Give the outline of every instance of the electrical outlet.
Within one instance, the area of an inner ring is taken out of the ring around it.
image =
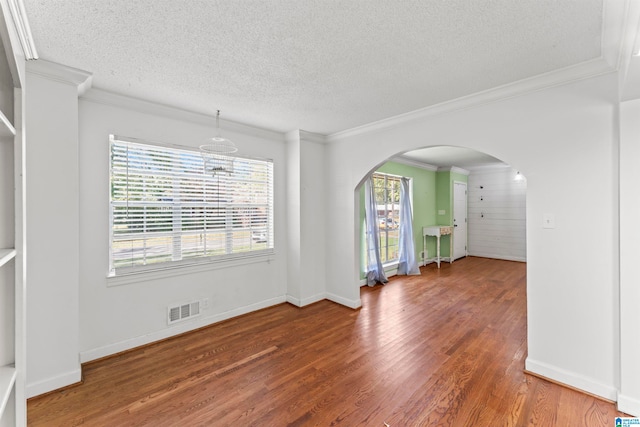
[[[210,305],[210,302],[209,298],[205,298],[201,300],[201,305],[202,309],[208,309]]]
[[[446,210],[438,210],[438,215],[444,215],[446,214]]]

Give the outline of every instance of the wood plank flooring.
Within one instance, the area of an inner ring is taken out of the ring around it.
[[[387,285],[361,289],[363,308],[355,311],[325,300],[301,309],[286,303],[84,366],[84,384],[28,400],[28,422],[30,426],[385,426],[540,426],[611,426],[618,413],[613,404],[523,373],[526,350],[526,265],[521,263],[469,257],[437,269],[434,264],[422,268],[422,276],[395,277]]]

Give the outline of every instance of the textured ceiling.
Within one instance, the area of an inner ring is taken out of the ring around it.
[[[225,119],[279,131],[299,129],[327,135],[600,57],[603,20],[603,0],[413,0],[237,0],[231,1],[121,0],[24,0],[39,57],[94,73],[92,86],[211,115],[218,108]]]

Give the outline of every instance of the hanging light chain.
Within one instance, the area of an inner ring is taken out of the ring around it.
[[[216,117],[216,136],[209,139],[209,143],[199,146],[204,163],[204,171],[210,173],[214,176],[220,173],[229,174],[233,173],[234,159],[230,154],[237,152],[237,148],[233,142],[221,136],[219,122],[220,110],[217,110]]]
[[[220,137],[220,126],[219,124],[220,110],[217,110],[216,119],[216,136],[219,137]]]

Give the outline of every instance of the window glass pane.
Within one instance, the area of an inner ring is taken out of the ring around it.
[[[233,173],[226,174],[206,172],[200,153],[187,148],[167,147],[111,136],[111,191],[110,216],[111,240],[110,263],[111,273],[162,263],[176,263],[200,258],[234,256],[273,249],[273,165],[271,161],[233,157]]]
[[[400,177],[393,176],[381,173],[374,173],[373,178],[379,223],[380,237],[380,245],[381,259],[383,263],[393,262],[398,260],[399,254],[399,231],[400,209]]]

